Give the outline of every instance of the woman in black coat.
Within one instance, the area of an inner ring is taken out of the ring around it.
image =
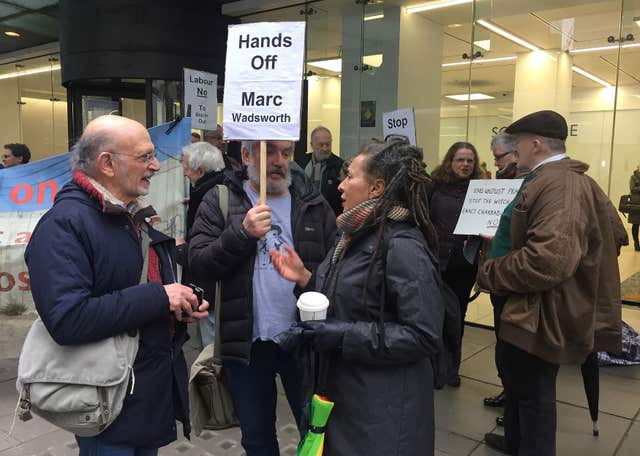
[[[297,283],[299,288],[320,290],[331,300],[327,320],[299,322],[282,339],[288,345],[306,345],[319,354],[321,370],[315,392],[322,391],[335,405],[326,429],[325,455],[425,455],[434,453],[433,372],[431,358],[437,353],[443,326],[443,306],[437,262],[432,252],[436,247],[436,235],[429,218],[427,195],[428,180],[419,151],[412,146],[376,143],[367,145],[351,162],[346,178],[340,185],[344,212],[336,221],[343,234],[313,276],[305,268],[295,252],[287,247],[286,253],[272,252],[275,267],[282,276]]]
[[[442,162],[432,173],[433,187],[430,191],[430,216],[437,232],[439,244],[439,253],[438,258],[442,277],[455,293],[460,304],[461,328],[460,338],[462,339],[464,328],[464,321],[469,299],[470,293],[474,283],[477,270],[477,265],[475,258],[472,264],[462,255],[467,236],[453,234],[456,225],[461,212],[470,179],[479,179],[483,177],[476,149],[473,145],[467,142],[456,142],[449,149]],[[452,386],[456,387],[460,385],[460,378],[458,374],[461,358],[461,353],[457,353],[455,373],[448,383]]]

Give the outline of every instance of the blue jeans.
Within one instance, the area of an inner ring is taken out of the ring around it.
[[[242,444],[248,456],[279,456],[279,448],[276,436],[276,411],[277,393],[275,379],[276,372],[280,375],[287,399],[297,423],[299,424],[302,412],[302,372],[296,365],[293,357],[284,352],[272,341],[254,341],[251,351],[251,360],[248,366],[234,362],[225,362],[228,387],[232,396],[242,432]]]
[[[103,441],[98,437],[83,437],[75,436],[79,446],[79,456],[158,456],[158,448],[139,448],[123,445],[111,444]]]

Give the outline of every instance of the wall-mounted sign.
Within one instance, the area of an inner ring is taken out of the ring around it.
[[[368,101],[361,101],[360,116],[360,128],[371,128],[375,127],[376,109],[376,100],[370,100]]]
[[[300,137],[301,98],[303,59],[305,44],[305,22],[284,22],[266,23],[229,25],[225,77],[224,105],[223,122],[225,139],[244,140],[270,139],[296,140]]]
[[[411,145],[416,146],[417,144],[416,137],[414,111],[413,108],[407,108],[385,113],[383,113],[383,134],[385,138],[391,134],[395,134],[407,137],[409,140]]]
[[[187,68],[183,68],[184,82],[184,117],[190,117],[192,120],[192,128],[208,130],[216,130],[217,126],[217,75],[212,73],[205,72]]]
[[[481,234],[491,236],[495,235],[502,213],[507,205],[513,200],[522,184],[523,179],[505,179],[489,180],[482,179],[470,181],[461,213],[454,230],[454,234],[467,235],[477,235]]]

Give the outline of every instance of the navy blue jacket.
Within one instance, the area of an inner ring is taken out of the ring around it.
[[[176,439],[176,418],[183,422],[185,435],[189,434],[187,385],[189,372],[181,348],[187,337],[186,324],[175,322],[175,337],[170,337],[169,298],[160,283],[139,284],[143,260],[135,220],[126,211],[111,204],[83,173],[75,172],[74,181],[65,185],[56,197],[53,206],[37,224],[25,254],[25,259],[28,266],[33,296],[38,313],[54,340],[62,345],[84,344],[122,333],[140,331],[139,350],[133,368],[135,383],[133,393],[126,396],[121,414],[99,437],[109,443],[145,447],[161,447]],[[152,247],[158,256],[163,283],[175,283],[174,240],[151,228],[149,232]],[[135,217],[150,215],[142,209]]]

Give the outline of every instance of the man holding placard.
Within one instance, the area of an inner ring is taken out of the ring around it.
[[[229,387],[241,425],[243,446],[249,455],[279,455],[275,429],[276,399],[275,374],[279,374],[288,400],[295,418],[299,423],[302,406],[302,374],[291,355],[283,351],[274,341],[275,336],[287,330],[296,320],[296,301],[293,284],[280,277],[273,267],[269,253],[270,249],[280,250],[284,244],[294,246],[309,269],[314,270],[323,259],[335,238],[335,217],[329,205],[299,170],[289,168],[293,147],[293,141],[266,141],[267,155],[266,202],[260,202],[260,179],[259,141],[244,141],[242,151],[243,162],[247,167],[247,176],[227,170],[228,204],[228,218],[225,222],[221,209],[219,189],[215,188],[206,195],[199,209],[193,228],[189,251],[193,273],[208,294],[215,290],[215,283],[220,280],[222,284],[221,330],[221,350]]]
[[[617,258],[618,247],[626,242],[626,233],[614,207],[595,181],[585,174],[589,166],[566,157],[567,123],[561,115],[552,111],[539,111],[519,119],[506,129],[506,133],[516,135],[515,151],[519,168],[530,170],[517,196],[503,212],[495,238],[506,237],[510,242],[493,245],[489,260],[484,263],[478,276],[478,283],[496,295],[507,296],[501,316],[499,336],[503,343],[503,380],[506,393],[505,436],[486,434],[485,441],[489,446],[509,454],[554,456],[556,452],[556,380],[559,364],[581,364],[592,351],[620,352],[621,345],[620,279]]]
[[[302,374],[291,355],[283,351],[274,341],[275,337],[289,328],[296,320],[297,310],[293,284],[280,277],[273,267],[268,250],[280,250],[284,244],[294,247],[311,271],[324,259],[335,238],[335,215],[326,201],[315,189],[299,167],[289,167],[294,145],[300,134],[300,106],[305,22],[243,24],[230,26],[228,35],[224,103],[224,139],[242,140],[242,159],[247,172],[225,170],[227,194],[218,187],[208,193],[200,206],[192,232],[189,253],[193,273],[210,293],[219,280],[222,285],[219,341],[227,381],[242,429],[242,444],[248,456],[279,456],[275,427],[277,394],[275,377],[278,373],[296,421],[300,424],[302,405]]]

